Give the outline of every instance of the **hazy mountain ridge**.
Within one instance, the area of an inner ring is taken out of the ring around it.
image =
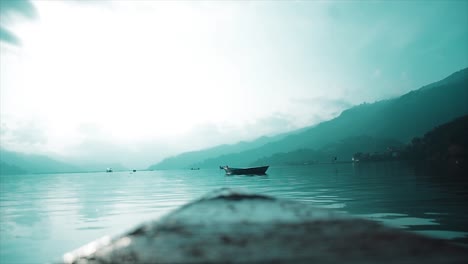
[[[310,149],[301,149],[285,153],[276,153],[271,156],[257,160],[250,165],[260,165],[264,164],[275,165],[299,165],[319,163],[350,161],[353,155],[358,150],[371,153],[386,151],[389,147],[397,149],[401,148],[405,145],[401,142],[391,139],[376,138],[368,136],[359,136],[357,137],[350,137],[327,145],[318,150]]]
[[[421,138],[420,135],[413,138],[411,142],[402,147],[388,150],[384,152],[373,153],[366,151],[355,153],[352,159],[359,162],[368,162],[379,161],[398,160],[429,161],[433,164],[448,166],[452,172],[466,169],[467,156],[468,152],[468,115],[465,115],[449,122],[436,127],[426,133]]]
[[[466,162],[468,147],[468,115],[465,115],[447,123],[441,125],[424,134],[422,137],[415,137],[406,147],[405,154],[407,158],[433,160],[439,161],[444,160],[452,160],[459,164]]]
[[[0,161],[0,175],[8,175],[19,174],[23,174],[27,172],[24,170],[14,165],[11,165],[6,163],[2,161]]]
[[[240,152],[226,152],[219,156],[206,159],[201,159],[190,166],[194,167],[213,167],[224,164],[228,164],[232,166],[246,166],[278,153],[284,153],[296,151],[300,149],[319,149],[344,139],[366,135],[372,138],[385,138],[407,143],[416,135],[421,135],[435,127],[468,113],[468,67],[440,81],[427,85],[396,98],[370,103],[365,103],[343,111],[340,116],[333,119],[305,129],[298,133],[292,133],[282,139],[265,144],[259,147]]]
[[[69,172],[73,172],[82,171],[81,169],[73,165],[63,162],[55,160],[46,156],[40,155],[26,154],[8,151],[3,149],[0,149],[1,174],[11,174],[34,173],[52,173]]]
[[[235,144],[225,144],[206,149],[195,151],[187,152],[171,157],[167,158],[160,162],[149,167],[150,170],[157,169],[177,169],[186,168],[197,167],[198,162],[202,160],[206,160],[217,157],[221,156],[226,153],[238,153],[259,147],[271,142],[284,138],[288,133],[287,133],[269,137],[264,136],[250,142],[242,141]]]
[[[66,162],[57,160],[44,155],[31,154],[27,154],[10,151],[4,149],[0,149],[0,174],[5,175],[11,174],[42,173],[61,173],[82,172],[101,171],[105,171],[108,167],[112,168],[116,171],[126,170],[128,169],[117,163],[82,163]]]

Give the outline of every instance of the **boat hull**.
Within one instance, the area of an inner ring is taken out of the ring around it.
[[[226,172],[227,175],[265,175],[267,170],[270,167],[268,166],[257,167],[249,168],[231,168],[227,166],[223,167],[223,168]]]
[[[141,225],[127,233],[112,239],[108,237],[101,238],[64,255],[63,263],[74,264],[145,263],[326,263],[331,264],[348,263],[352,264],[373,263],[468,263],[468,253],[465,247],[458,246],[442,240],[428,238],[402,230],[389,228],[368,220],[354,218],[303,203],[285,200],[259,194],[226,189],[222,189],[178,209],[158,220]]]

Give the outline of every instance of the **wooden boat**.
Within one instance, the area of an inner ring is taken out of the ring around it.
[[[468,263],[468,251],[466,247],[404,231],[383,226],[373,221],[356,218],[306,204],[253,193],[228,189],[221,189],[182,207],[155,221],[145,223],[124,234],[113,238],[105,236],[63,256],[62,263],[72,264],[149,263],[302,263],[354,264],[373,263],[412,263],[438,264],[447,263]]]
[[[247,168],[232,168],[228,166],[220,166],[220,168],[225,170],[227,175],[265,175],[267,170],[270,167],[268,166],[255,167]]]

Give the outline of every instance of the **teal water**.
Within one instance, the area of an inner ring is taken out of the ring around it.
[[[55,174],[0,176],[0,263],[47,263],[60,259],[62,254],[102,236],[119,234],[144,221],[157,218],[185,203],[197,198],[214,189],[224,187],[240,188],[306,203],[380,221],[386,224],[431,236],[468,244],[468,186],[468,178],[462,174],[406,165],[401,163],[377,163],[373,164],[335,164],[294,167],[271,167],[267,176],[226,176],[219,169],[191,171],[152,171],[96,173]]]

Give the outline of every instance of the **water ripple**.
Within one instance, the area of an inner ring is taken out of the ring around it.
[[[291,199],[319,207],[337,210],[428,235],[468,243],[467,233],[468,209],[465,202],[468,197],[467,180],[462,178],[440,180],[440,176],[431,174],[415,175],[415,171],[403,166],[394,168],[390,172],[377,166],[367,169],[354,167],[350,164],[326,165],[270,168],[267,176],[256,177],[244,176],[226,176],[216,169],[195,171],[162,171],[102,173],[0,176],[0,239],[0,260],[5,263],[26,262],[31,259],[41,262],[51,261],[51,256],[57,256],[98,237],[117,234],[132,228],[135,224],[160,217],[174,209],[214,189],[224,187],[241,188],[285,199]],[[20,253],[22,248],[29,248],[28,255]]]

